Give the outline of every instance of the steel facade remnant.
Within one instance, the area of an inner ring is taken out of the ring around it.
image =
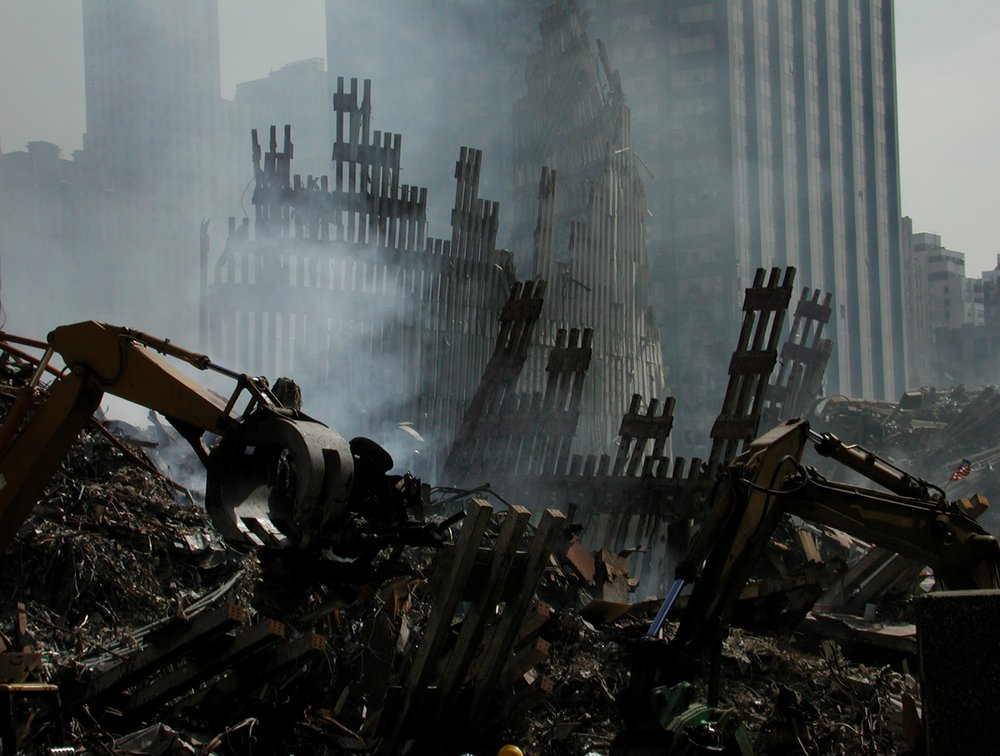
[[[402,739],[417,731],[430,732],[458,717],[471,732],[489,723],[503,707],[517,670],[525,664],[525,654],[514,654],[519,638],[524,638],[524,624],[535,624],[528,610],[553,548],[563,530],[566,516],[554,510],[545,510],[531,537],[525,536],[530,512],[518,506],[510,508],[499,525],[496,540],[489,546],[486,531],[494,518],[492,506],[481,500],[473,500],[454,546],[442,551],[428,587],[431,609],[418,645],[408,665],[398,675],[399,686],[393,689],[378,717],[377,731],[383,735],[377,754],[397,753]],[[486,557],[485,579],[473,581],[474,567]],[[458,626],[455,615],[462,601],[469,603]],[[445,643],[458,627],[458,634],[453,645]],[[515,558],[522,556],[520,569],[514,570]]]
[[[646,413],[639,413],[642,397],[636,393],[632,398],[629,410],[623,418],[619,434],[619,447],[615,462],[613,473],[617,475],[627,474],[631,476],[636,475],[642,463],[642,475],[651,475],[654,465],[658,466],[669,459],[663,455],[673,425],[674,397],[669,397],[665,400],[661,414],[657,416],[658,399],[651,398]],[[644,458],[646,443],[653,440],[652,453]]]
[[[543,474],[566,466],[579,417],[584,378],[590,363],[592,331],[573,329],[568,336],[564,330],[557,335],[556,346],[551,350],[547,367],[548,379],[544,393],[506,393],[501,400],[490,408],[487,416],[482,419],[476,452],[465,471],[466,475],[474,470],[486,476],[499,475]]]
[[[513,391],[524,365],[534,329],[541,311],[546,285],[544,279],[532,282],[516,283],[511,289],[508,300],[501,313],[499,331],[492,354],[478,388],[464,415],[444,467],[444,480],[454,480],[471,468],[482,467],[483,461],[479,448],[493,438],[496,428],[491,427],[490,418],[495,418],[507,395]]]
[[[464,458],[476,462],[461,468],[463,475],[451,481],[459,486],[473,487],[487,481],[508,500],[528,504],[531,508],[552,507],[568,508],[571,519],[583,525],[585,537],[590,548],[607,547],[615,552],[639,545],[648,546],[631,557],[629,573],[638,579],[649,593],[665,582],[669,566],[678,555],[672,553],[677,539],[671,529],[686,528],[687,521],[704,513],[714,477],[700,459],[671,458],[663,452],[672,426],[673,398],[667,399],[658,415],[659,401],[653,398],[644,412],[640,395],[635,395],[621,422],[620,455],[614,460],[608,455],[572,455],[545,453],[553,448],[551,434],[548,438],[549,446],[536,442],[546,427],[543,401],[526,410],[516,401],[500,404],[495,424],[479,424],[480,446],[456,437],[456,447],[486,450],[480,456]],[[584,373],[572,373],[572,380],[582,389]],[[559,450],[569,448],[563,437]],[[515,429],[520,435],[502,435]],[[536,464],[525,467],[524,458]],[[520,458],[509,453],[516,447]]]
[[[427,190],[400,181],[401,136],[371,129],[371,83],[340,79],[334,97],[335,138],[330,176],[292,175],[294,149],[289,127],[280,146],[278,130],[272,127],[266,146],[253,134],[254,218],[238,226],[232,218],[226,248],[216,260],[209,290],[209,334],[212,347],[226,362],[253,374],[295,374],[307,395],[374,396],[378,401],[354,400],[362,407],[340,422],[363,434],[383,438],[398,433],[398,423],[409,421],[425,441],[417,456],[396,461],[403,467],[416,465],[423,474],[434,472],[489,357],[496,319],[513,280],[509,255],[496,248],[499,204],[479,197],[482,152],[462,147],[455,168],[455,194],[450,239],[433,238],[427,235]]]
[[[554,346],[560,330],[577,326],[593,328],[593,356],[587,390],[582,399],[573,453],[599,453],[615,440],[623,400],[635,393],[660,396],[667,385],[659,334],[650,305],[648,261],[643,226],[648,216],[644,184],[631,143],[631,116],[619,74],[612,69],[601,44],[593,45],[587,32],[587,15],[574,3],[558,3],[543,9],[538,50],[530,57],[526,73],[527,95],[516,102],[514,112],[514,195],[512,248],[519,267],[549,281],[549,291],[539,325],[539,344],[530,351],[522,391],[529,393],[543,391],[546,350]]]
[[[730,377],[721,411],[710,432],[713,443],[708,464],[713,470],[734,460],[741,444],[745,446],[756,436],[762,413],[765,388],[777,358],[777,346],[791,294],[795,271],[793,267],[785,268],[784,280],[779,268],[772,268],[765,284],[765,269],[757,269],[752,287],[747,289],[743,308],[744,318],[737,347],[729,366]]]
[[[500,319],[500,329],[494,352],[474,398],[456,435],[445,468],[445,480],[455,483],[466,483],[476,478],[550,473],[566,467],[578,422],[585,378],[591,361],[593,333],[590,329],[559,330],[546,366],[547,379],[544,392],[517,393],[513,391],[524,366],[534,327],[542,307],[545,281],[516,285]]]
[[[311,633],[291,638],[282,622],[266,618],[250,623],[248,610],[239,604],[228,602],[216,609],[189,620],[179,618],[147,637],[143,645],[128,656],[120,655],[88,670],[89,679],[81,689],[69,693],[73,706],[87,705],[96,713],[110,706],[119,711],[135,714],[180,698],[178,707],[200,706],[209,696],[244,695],[273,682],[293,664],[325,649],[325,638]]]
[[[820,303],[821,292],[817,289],[810,294],[809,287],[804,287],[794,314],[792,326],[787,340],[782,345],[777,376],[767,389],[766,396],[767,407],[764,412],[764,425],[769,427],[788,419],[805,416],[820,399],[823,393],[823,376],[832,351],[832,341],[822,337],[823,328],[830,320],[832,295],[828,292]]]
[[[559,424],[568,414],[547,415],[554,379],[561,369],[562,397],[570,397],[569,411],[585,388],[587,362],[583,352],[556,348],[549,355],[550,382],[545,397],[510,392],[518,376],[506,374],[502,397],[496,377],[486,374],[478,395],[494,398],[479,403],[479,415],[470,411],[454,442],[447,483],[472,488],[488,482],[506,498],[535,508],[551,506],[568,508],[571,517],[583,525],[588,547],[622,550],[643,544],[647,548],[631,557],[630,572],[648,592],[666,589],[671,566],[686,550],[688,520],[704,516],[717,465],[673,456],[667,451],[676,401],[670,396],[661,404],[654,396],[644,407],[641,395],[635,393],[620,423],[616,454],[567,454],[572,423]],[[731,364],[732,377],[726,406],[715,427],[734,429],[733,412],[742,407],[742,424],[756,427],[762,402],[760,395],[776,362],[776,341],[788,303],[794,271],[788,270],[780,287],[777,268],[764,286],[765,270],[757,271],[756,286],[746,291],[744,328]],[[552,434],[561,435],[558,455],[553,455]],[[537,440],[549,434],[544,444]]]

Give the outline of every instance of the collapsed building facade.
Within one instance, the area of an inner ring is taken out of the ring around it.
[[[280,152],[275,128],[263,147],[254,132],[254,218],[231,224],[225,249],[215,262],[208,291],[208,330],[213,348],[230,362],[252,372],[272,375],[293,371],[306,392],[317,394],[309,404],[321,407],[335,424],[380,438],[395,451],[413,449],[416,437],[399,429],[408,428],[431,443],[415,448],[434,465],[435,441],[454,429],[484,367],[494,338],[496,321],[512,276],[508,258],[495,248],[499,205],[477,196],[481,152],[464,148],[456,165],[456,191],[450,240],[427,235],[427,190],[400,182],[401,135],[371,130],[371,85],[340,79],[333,104],[336,122],[332,177],[292,176],[293,142],[287,126]],[[420,464],[404,452],[400,464]],[[393,439],[406,440],[407,446],[393,446]]]
[[[554,3],[543,11],[540,26],[542,47],[530,56],[526,73],[528,94],[516,103],[514,117],[514,210],[512,247],[518,267],[550,283],[538,326],[540,344],[554,346],[560,329],[593,328],[593,358],[581,404],[577,449],[589,453],[607,453],[630,395],[664,397],[667,378],[657,329],[651,310],[648,289],[649,272],[643,226],[647,212],[645,190],[632,152],[630,114],[619,74],[611,68],[608,55],[599,40],[596,53],[587,36],[586,18],[573,3]],[[528,367],[539,362],[539,353],[530,353]]]
[[[401,136],[371,131],[371,85],[339,80],[333,102],[336,130],[331,177],[292,176],[294,145],[288,126],[279,151],[279,134],[273,126],[266,147],[253,135],[254,219],[231,225],[225,249],[213,266],[205,325],[212,349],[229,363],[258,374],[295,373],[315,411],[353,434],[369,434],[391,449],[398,467],[413,469],[441,484],[475,488],[485,485],[536,511],[552,506],[571,510],[588,535],[587,545],[623,549],[649,543],[633,570],[649,592],[663,587],[674,561],[685,548],[689,521],[702,513],[716,473],[756,434],[761,417],[784,419],[818,399],[831,344],[820,336],[830,316],[830,298],[804,291],[774,384],[768,389],[795,272],[760,271],[743,304],[746,318],[730,368],[730,389],[717,399],[719,411],[705,459],[675,456],[671,444],[675,402],[666,392],[666,373],[646,288],[649,275],[644,243],[645,194],[636,159],[630,149],[630,116],[621,81],[600,41],[595,52],[587,36],[586,19],[573,4],[555,3],[546,10],[540,27],[542,44],[527,66],[528,95],[519,102],[515,122],[516,205],[514,254],[495,249],[500,207],[477,196],[482,153],[463,147],[457,165],[451,239],[427,236],[427,190],[400,183]]]
[[[537,283],[514,290],[501,316],[501,338],[451,448],[444,471],[448,482],[469,487],[488,482],[505,496],[534,508],[553,506],[567,510],[582,530],[584,546],[621,551],[643,546],[631,561],[632,573],[643,591],[663,591],[675,562],[686,548],[689,521],[702,515],[715,476],[756,433],[762,416],[784,420],[818,400],[832,344],[821,335],[830,317],[830,296],[820,303],[820,292],[803,291],[782,356],[782,367],[769,388],[796,271],[759,270],[744,299],[744,321],[730,366],[728,389],[717,397],[718,416],[710,433],[705,429],[711,452],[703,459],[674,455],[671,440],[676,402],[666,391],[658,333],[650,310],[646,285],[649,277],[642,226],[646,211],[644,188],[630,146],[630,118],[619,74],[611,68],[608,52],[598,40],[596,56],[586,35],[586,19],[571,2],[549,5],[540,26],[543,44],[528,66],[529,95],[518,102],[515,119],[515,260],[534,271]],[[532,192],[532,175],[542,176]]]
[[[437,470],[489,361],[502,311],[515,280],[530,278],[540,315],[519,390],[538,393],[546,383],[546,356],[565,332],[583,334],[592,353],[586,383],[580,387],[578,421],[565,437],[575,453],[608,454],[630,395],[663,396],[666,371],[645,288],[648,273],[641,225],[646,212],[644,189],[629,150],[629,114],[620,83],[602,47],[600,71],[593,60],[583,21],[575,9],[554,4],[542,25],[542,50],[529,62],[529,94],[520,105],[516,122],[519,190],[517,217],[532,216],[531,248],[515,268],[512,254],[495,248],[500,219],[498,204],[477,196],[483,153],[463,146],[455,171],[456,185],[450,240],[427,235],[427,189],[400,183],[401,136],[371,130],[371,85],[339,79],[333,101],[335,129],[332,176],[293,176],[294,142],[288,126],[281,141],[275,127],[264,145],[254,132],[254,218],[231,223],[225,249],[205,274],[208,345],[232,364],[255,373],[272,375],[292,371],[334,424],[376,437],[393,451],[399,463],[425,473]],[[551,101],[556,92],[573,117],[564,123]]]

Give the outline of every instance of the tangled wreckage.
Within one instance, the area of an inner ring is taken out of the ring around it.
[[[990,742],[962,699],[970,678],[993,666],[955,635],[987,634],[1000,583],[998,542],[976,522],[987,502],[976,496],[950,501],[943,490],[800,420],[784,420],[739,451],[734,442],[675,486],[688,486],[696,537],[684,546],[671,588],[634,601],[636,564],[648,573],[648,544],[630,550],[584,547],[585,524],[552,508],[534,512],[501,498],[502,488],[433,488],[408,475],[392,475],[393,460],[374,440],[344,437],[301,411],[294,383],[241,376],[171,343],[130,329],[85,322],[55,329],[45,343],[4,335],[2,364],[5,417],[0,443],[0,537],[7,552],[0,567],[4,606],[0,731],[4,750],[49,753],[488,753],[515,742],[527,753],[827,753],[942,752],[960,742],[973,753]],[[542,490],[663,491],[653,403],[644,432],[634,405],[623,421],[623,460],[577,464],[571,473],[541,475]],[[778,352],[749,326],[742,335],[719,428],[745,430],[734,412],[764,412],[763,402],[741,398],[762,388],[739,373],[739,365],[762,366],[748,346]],[[128,399],[169,419],[142,432],[94,417],[105,391]],[[485,449],[482,400],[468,412],[451,457],[470,470]],[[165,460],[186,442],[207,472],[204,500],[171,478],[179,463]],[[816,454],[879,488],[834,482],[802,461],[811,441]],[[236,381],[228,399],[198,384],[159,355]]]

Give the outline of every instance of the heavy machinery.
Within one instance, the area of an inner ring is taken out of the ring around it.
[[[942,489],[910,475],[870,451],[843,443],[833,435],[813,432],[806,421],[792,419],[757,438],[746,451],[735,459],[718,481],[711,512],[693,542],[686,560],[678,566],[675,586],[694,581],[693,589],[672,644],[695,657],[718,646],[726,632],[738,597],[782,515],[789,514],[842,531],[932,567],[937,580],[950,589],[1000,588],[1000,543],[967,514],[971,502],[950,502]],[[831,458],[888,490],[882,491],[833,482],[800,462],[809,439],[818,454]]]
[[[393,462],[387,453],[367,438],[348,441],[336,431],[294,409],[283,407],[263,379],[241,374],[213,363],[208,356],[187,351],[165,340],[127,328],[90,321],[55,328],[44,343],[3,334],[4,350],[21,354],[12,343],[45,350],[30,379],[15,398],[0,433],[0,551],[7,549],[57,467],[107,392],[163,414],[193,448],[207,468],[206,508],[216,526],[232,546],[273,550],[318,550],[341,538],[343,522],[351,511],[362,508],[376,532],[363,534],[378,547],[414,529],[404,513],[414,486],[393,486],[385,477]],[[166,355],[201,370],[212,371],[233,379],[237,385],[228,399],[198,384],[156,353]],[[45,392],[39,387],[46,370],[57,376]],[[49,365],[54,354],[59,354],[67,367],[60,372]],[[239,416],[236,405],[244,391],[248,402]]]
[[[678,738],[690,750],[684,750],[663,733],[664,724],[650,706],[651,690],[674,691],[669,687],[701,675],[703,661],[708,660],[708,709],[718,706],[721,651],[738,599],[783,515],[789,514],[837,529],[934,568],[935,578],[950,589],[1000,589],[1000,543],[965,513],[985,508],[985,500],[950,502],[942,489],[904,472],[885,459],[858,446],[845,445],[833,435],[816,433],[802,420],[790,420],[759,437],[719,475],[712,497],[712,508],[692,544],[686,559],[677,567],[675,582],[645,637],[632,646],[632,677],[622,702],[629,726],[613,744],[611,754],[662,753],[666,745],[678,749],[669,753],[740,752],[734,740],[710,739],[714,745],[700,750],[690,738]],[[833,482],[800,462],[810,439],[818,454],[832,458],[887,490],[878,490]],[[656,638],[666,615],[686,584],[694,583],[676,632],[668,644]]]

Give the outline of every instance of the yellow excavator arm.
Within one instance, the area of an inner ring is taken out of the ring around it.
[[[873,453],[856,446],[846,446],[833,436],[814,433],[805,421],[793,420],[776,427],[754,441],[746,452],[736,458],[718,481],[712,508],[685,561],[677,568],[677,582],[696,582],[673,642],[697,655],[719,641],[727,631],[734,605],[781,517],[787,513],[838,529],[932,567],[937,577],[951,589],[1000,588],[1000,543],[964,511],[987,505],[981,496],[976,503],[948,502],[942,490],[904,472]],[[810,438],[819,454],[831,457],[889,490],[879,491],[829,481],[799,462]]]
[[[283,408],[267,388],[266,382],[216,365],[207,356],[190,352],[163,340],[131,329],[90,321],[55,328],[48,336],[47,348],[30,383],[21,389],[0,431],[0,551],[6,549],[106,392],[164,414],[195,449],[209,470],[205,504],[215,523],[230,540],[258,546],[284,547],[321,540],[345,508],[353,477],[353,459],[347,441],[336,431],[298,412]],[[202,370],[214,370],[238,382],[229,400],[202,386],[158,355],[166,355]],[[53,353],[60,354],[67,367],[43,394],[38,385]],[[235,403],[245,390],[250,397],[242,416],[234,417]],[[223,437],[210,454],[202,439],[205,432]]]

